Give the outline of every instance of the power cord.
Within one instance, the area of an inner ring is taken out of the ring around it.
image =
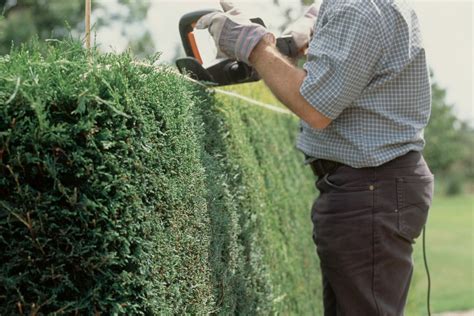
[[[423,228],[423,242],[422,240],[423,248],[423,255],[425,268],[427,276],[428,285],[427,286],[427,308],[428,316],[431,316],[430,302],[431,282],[430,274],[427,261],[426,250],[426,242],[425,240],[426,224]]]

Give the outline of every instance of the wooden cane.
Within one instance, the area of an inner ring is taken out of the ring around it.
[[[91,47],[91,24],[91,0],[85,0],[85,21],[86,41],[86,45],[87,49],[90,49]]]

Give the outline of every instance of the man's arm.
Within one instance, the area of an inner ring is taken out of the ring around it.
[[[221,0],[225,13],[214,12],[201,18],[198,22],[198,28],[208,28],[221,52],[227,56],[253,65],[277,98],[309,125],[316,129],[324,129],[358,98],[371,81],[376,71],[377,65],[382,61],[383,53],[378,34],[378,28],[358,9],[347,6],[328,15],[326,23],[314,37],[308,51],[308,57],[303,70],[296,68],[276,50],[274,36],[261,25],[249,22],[248,18],[230,4],[228,0]]]
[[[285,57],[280,54],[275,46],[273,35],[267,34],[259,43],[251,53],[249,60],[265,83],[276,97],[294,113],[312,127],[316,129],[324,129],[333,121],[326,117],[309,104],[299,91],[306,76],[306,71],[293,66]]]

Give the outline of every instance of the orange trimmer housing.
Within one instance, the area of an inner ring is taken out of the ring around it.
[[[189,32],[187,35],[188,39],[189,44],[190,43],[193,55],[200,63],[201,64],[203,64],[203,61],[201,55],[197,46],[197,43],[193,32]],[[194,30],[196,23],[193,23],[192,26]]]

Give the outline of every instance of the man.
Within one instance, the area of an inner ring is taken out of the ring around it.
[[[301,20],[295,23],[286,33],[293,34],[301,49],[309,45],[304,69],[298,69],[275,49],[275,36],[259,25],[254,24],[229,2],[221,0],[224,11],[205,16],[198,23],[198,28],[209,28],[222,54],[241,60],[253,66],[277,98],[301,119],[301,132],[296,146],[303,152],[317,177],[316,185],[321,193],[312,208],[313,236],[320,261],[323,278],[323,294],[325,315],[403,315],[413,269],[412,258],[412,243],[419,236],[426,221],[433,194],[433,177],[420,152],[424,148],[423,130],[429,120],[431,95],[429,75],[416,14],[403,0],[324,0],[320,8],[312,6]]]

